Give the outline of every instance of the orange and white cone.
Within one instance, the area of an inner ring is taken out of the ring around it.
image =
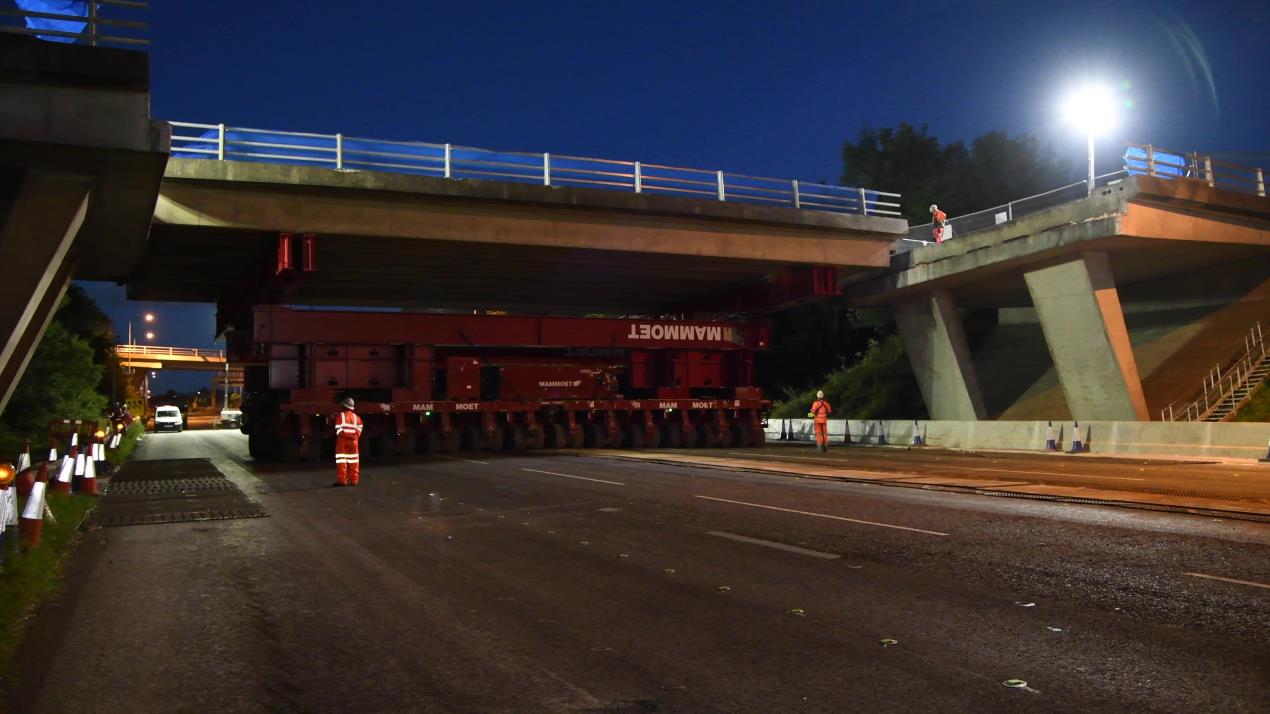
[[[47,482],[48,467],[48,463],[43,463],[37,468],[33,468],[22,471],[18,473],[15,481],[16,494],[19,499],[23,499],[27,498],[35,481],[41,478]]]
[[[95,496],[99,495],[97,484],[95,461],[91,459],[86,462],[85,471],[78,492],[83,495]]]
[[[52,488],[53,492],[68,494],[72,492],[72,484],[76,463],[75,458],[69,455],[62,458],[57,477]]]
[[[41,472],[40,479],[33,484],[32,489],[26,500],[19,521],[19,530],[24,544],[29,548],[37,548],[40,543],[45,505],[45,491],[47,487],[47,472]]]
[[[30,440],[26,439],[23,446],[23,450],[19,455],[17,464],[15,470],[19,472],[31,467],[30,446]]]
[[[73,432],[71,436],[71,440],[70,445],[73,449],[78,446],[79,442],[79,436],[78,432]]]
[[[58,456],[57,449],[55,443],[51,443],[50,447],[47,461],[51,462],[55,462],[58,460]]]

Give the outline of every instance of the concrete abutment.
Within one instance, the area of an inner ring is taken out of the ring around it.
[[[934,290],[926,294],[896,304],[894,310],[899,330],[928,410],[932,418],[948,420],[978,420],[986,417],[983,400],[959,310],[952,294],[945,290]]]

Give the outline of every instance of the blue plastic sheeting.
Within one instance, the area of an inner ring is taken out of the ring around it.
[[[86,0],[14,0],[20,10],[43,13],[80,16],[86,18],[88,14],[88,6]],[[32,17],[23,17],[27,28],[35,30],[47,30],[78,34],[84,31],[87,23],[78,21]],[[42,40],[65,43],[74,43],[77,38],[52,35],[36,35]]]
[[[549,160],[550,184],[633,192],[636,188],[636,170],[634,162],[550,155],[502,152],[452,145],[450,152],[450,177],[543,184]],[[231,160],[336,168],[337,150],[336,137],[226,128],[224,159]],[[342,139],[343,168],[445,177],[445,148],[443,144],[347,138]],[[719,180],[715,171],[640,165],[640,190],[645,193],[719,200]],[[724,173],[724,200],[794,207],[794,182]],[[872,211],[874,201],[888,200],[869,190],[809,183],[799,185],[799,206],[809,209],[859,214],[862,194]],[[217,129],[198,130],[186,127],[173,126],[172,157],[214,159],[218,157]]]
[[[1185,156],[1153,150],[1153,156],[1155,163],[1153,174],[1149,170],[1147,153],[1145,149],[1130,145],[1125,152],[1125,167],[1130,175],[1152,175],[1168,178],[1175,177],[1184,177],[1188,174],[1184,167],[1188,166],[1188,162]]]

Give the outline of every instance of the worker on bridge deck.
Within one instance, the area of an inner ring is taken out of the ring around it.
[[[832,407],[824,397],[824,391],[818,391],[816,400],[812,405],[808,417],[814,419],[814,428],[818,451],[827,451],[829,442],[827,426],[828,418],[832,411]]]
[[[359,441],[363,428],[363,421],[354,411],[355,404],[353,398],[345,398],[342,402],[343,409],[339,414],[335,425],[336,437],[335,455],[337,475],[337,480],[334,487],[355,486],[359,483],[360,466]]]
[[[936,243],[941,243],[948,236],[944,235],[949,231],[946,231],[947,218],[946,213],[939,209],[936,204],[931,204],[929,210],[932,216],[932,234]]]

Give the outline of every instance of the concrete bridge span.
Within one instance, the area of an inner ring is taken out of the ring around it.
[[[846,291],[852,304],[892,306],[932,417],[942,419],[1066,419],[1148,420],[1199,386],[1206,372],[1236,349],[1248,328],[1270,317],[1270,202],[1266,198],[1218,189],[1199,181],[1135,176],[1097,190],[1093,196],[893,257],[889,270],[855,281]]]

